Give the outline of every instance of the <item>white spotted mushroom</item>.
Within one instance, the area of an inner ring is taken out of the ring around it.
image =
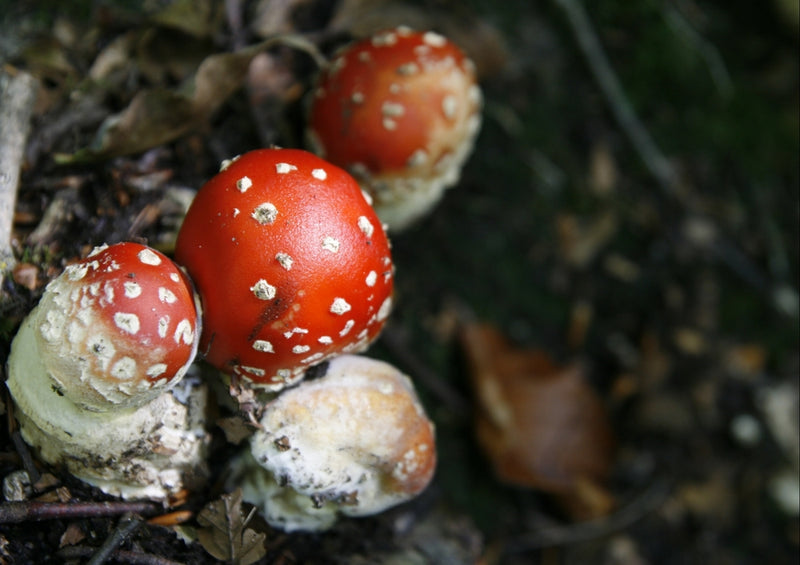
[[[312,96],[307,130],[310,147],[322,157],[350,171],[371,195],[378,215],[394,231],[402,230],[433,208],[446,189],[458,181],[462,167],[471,152],[480,126],[482,98],[472,63],[457,46],[443,36],[431,31],[420,32],[402,27],[382,32],[345,47],[319,76]]]
[[[121,497],[163,500],[202,477],[207,438],[204,428],[205,388],[192,379],[182,380],[197,353],[201,320],[199,302],[187,277],[172,260],[155,250],[133,242],[95,248],[89,256],[69,266],[48,285],[38,305],[24,321],[14,339],[8,361],[8,387],[13,398],[22,436],[48,464],[62,465],[77,478]]]
[[[261,149],[245,153],[212,178],[199,191],[181,226],[176,245],[176,260],[187,269],[200,294],[204,311],[204,329],[200,348],[207,362],[229,375],[236,375],[243,385],[275,392],[300,380],[307,368],[339,353],[363,351],[379,334],[391,310],[393,282],[390,246],[381,223],[355,180],[345,171],[308,152],[294,149]]]
[[[340,355],[320,367],[321,375],[283,392],[267,406],[260,420],[261,426],[250,439],[250,448],[233,463],[228,488],[242,488],[243,498],[256,506],[271,525],[289,531],[299,530],[318,531],[331,527],[339,515],[362,516],[375,514],[418,496],[432,480],[436,465],[434,427],[421,406],[410,379],[388,363],[357,355]]]

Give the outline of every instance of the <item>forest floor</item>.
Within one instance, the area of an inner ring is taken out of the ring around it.
[[[230,562],[378,564],[791,564],[800,556],[800,433],[798,429],[799,371],[800,112],[797,3],[694,0],[503,2],[436,0],[378,0],[194,1],[0,3],[0,60],[7,77],[30,72],[37,88],[23,157],[8,243],[15,259],[0,289],[0,360],[4,363],[18,325],[64,266],[100,244],[139,240],[171,254],[180,220],[195,191],[216,172],[222,160],[261,146],[304,147],[305,102],[317,69],[313,52],[326,56],[354,37],[401,24],[440,31],[461,46],[476,64],[484,96],[483,128],[459,182],[428,217],[393,237],[397,303],[383,335],[366,354],[394,363],[412,378],[436,427],[439,461],[435,481],[418,499],[374,517],[342,520],[328,533],[286,535],[255,516],[247,526],[262,540],[255,553],[232,555]],[[227,499],[219,478],[235,447],[213,422],[210,484],[169,509],[139,508],[133,524],[115,500],[38,461],[15,439],[11,399],[6,394],[0,434],[0,471],[7,500],[22,469],[46,478],[0,507],[0,563],[129,563],[217,563],[197,516]],[[498,450],[506,432],[487,438],[487,378],[521,393],[514,399],[519,452]],[[554,473],[578,478],[556,487],[541,477]],[[218,65],[213,81],[197,71],[201,64]],[[110,501],[73,515],[76,504]],[[257,56],[248,47],[277,36]],[[509,459],[525,464],[509,474]]]

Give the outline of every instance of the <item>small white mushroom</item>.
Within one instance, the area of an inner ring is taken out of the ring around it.
[[[410,380],[390,364],[360,356],[343,355],[332,359],[321,377],[285,391],[266,407],[260,422],[261,426],[251,438],[250,452],[234,463],[229,488],[241,487],[244,499],[257,506],[271,525],[287,530],[322,530],[332,526],[338,515],[363,516],[377,513],[415,497],[429,484],[435,468],[436,456],[433,427],[419,402]]]

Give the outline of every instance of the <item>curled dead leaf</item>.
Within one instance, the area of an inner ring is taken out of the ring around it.
[[[255,531],[247,526],[255,511],[253,508],[246,516],[242,507],[242,497],[241,490],[237,490],[220,498],[206,505],[196,518],[201,527],[198,531],[198,540],[207,551],[216,558],[239,565],[248,565],[262,558],[266,553],[264,542],[266,535]]]
[[[575,519],[586,519],[606,514],[613,505],[613,500],[603,487],[612,463],[614,437],[604,405],[584,376],[583,368],[577,363],[559,367],[548,354],[538,350],[524,350],[513,347],[499,331],[487,324],[468,324],[461,330],[461,341],[467,356],[478,407],[476,419],[478,441],[492,463],[497,475],[502,481],[521,486],[536,488],[555,495],[567,512]]]
[[[124,110],[107,118],[100,127],[90,145],[70,155],[56,155],[55,160],[62,164],[95,160],[141,152],[176,139],[211,116],[233,93],[242,87],[247,76],[251,61],[260,53],[279,44],[306,52],[317,60],[320,56],[314,45],[300,36],[287,35],[274,37],[231,53],[217,53],[207,56],[198,66],[196,72],[178,89],[156,88],[140,90]]]

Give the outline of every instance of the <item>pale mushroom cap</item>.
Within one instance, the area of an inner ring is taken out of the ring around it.
[[[436,458],[433,427],[420,404],[409,379],[389,364],[360,356],[344,355],[331,359],[324,376],[285,391],[267,407],[261,420],[262,427],[251,439],[251,455],[267,472],[267,478],[257,472],[245,483],[245,497],[262,509],[269,522],[286,530],[326,528],[337,514],[360,516],[376,513],[414,497],[428,485],[434,473]]]
[[[25,366],[39,365],[51,381],[51,385],[72,402],[87,409],[101,411],[123,406],[142,405],[177,383],[182,377],[196,355],[200,320],[198,304],[187,278],[174,263],[160,253],[139,244],[124,243],[95,249],[88,257],[67,267],[63,273],[49,284],[41,300],[25,321],[34,331],[17,336],[11,347],[15,362],[10,364],[10,371],[26,372]]]
[[[393,230],[401,230],[431,209],[445,189],[457,183],[462,166],[471,152],[480,127],[482,98],[473,63],[450,41],[438,34],[401,28],[382,32],[344,48],[320,76],[313,94],[307,134],[313,150],[330,161],[350,171],[373,197],[378,215]]]

